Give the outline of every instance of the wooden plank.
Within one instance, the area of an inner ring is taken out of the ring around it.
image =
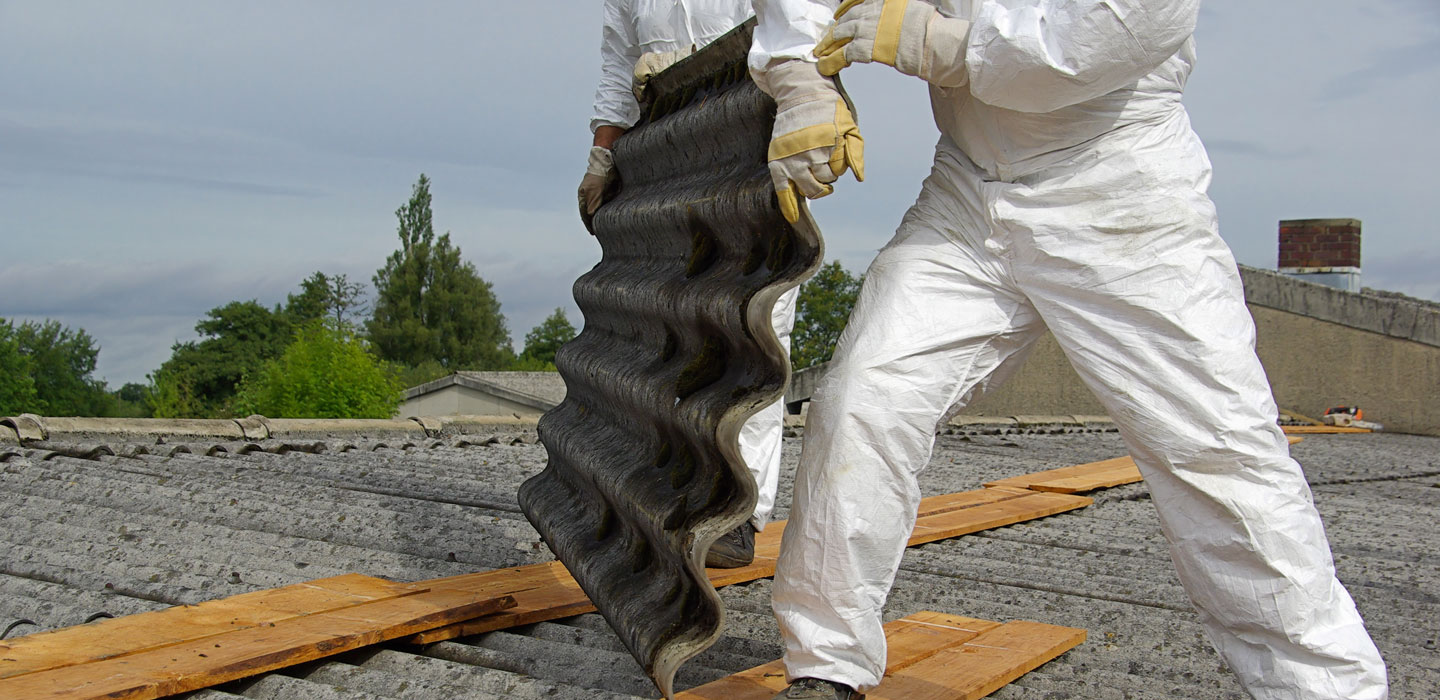
[[[1287,434],[1297,435],[1318,434],[1341,434],[1364,433],[1370,433],[1373,431],[1366,428],[1346,427],[1322,425],[1307,425],[1305,426],[1282,426],[1282,431]]]
[[[908,545],[913,546],[988,529],[1005,526],[1087,506],[1093,503],[1092,499],[1080,496],[1033,491],[1021,497],[1000,501],[981,507],[944,512],[918,519]]]
[[[515,602],[508,598],[481,598],[463,591],[437,590],[404,597],[365,603],[337,610],[291,618],[273,623],[75,666],[53,669],[0,680],[0,698],[44,698],[52,700],[87,700],[98,698],[145,700],[194,690],[308,661],[496,611]]]
[[[1083,642],[1087,635],[1085,630],[1017,620],[982,633],[971,640],[942,650],[893,675],[888,673],[878,688],[866,695],[871,700],[976,700],[992,693]]]
[[[1032,488],[1035,484],[1056,482],[1073,479],[1092,477],[1098,474],[1112,474],[1132,470],[1135,477],[1139,481],[1139,472],[1132,458],[1128,455],[1120,457],[1089,463],[1016,476],[985,483],[986,487]]]
[[[494,615],[428,631],[405,639],[408,643],[425,644],[595,611],[593,606],[578,585],[559,562],[548,563],[418,582],[433,588],[452,588],[514,597],[518,603],[514,609]],[[923,498],[910,546],[1017,523],[1082,507],[1094,502],[1089,498],[1019,489],[995,488]],[[708,569],[711,582],[716,588],[773,576],[780,543],[787,522],[778,520],[757,535],[755,562],[749,566],[732,569]]]
[[[1075,494],[1144,481],[1137,466],[1133,464],[1126,467],[1094,472],[1086,475],[1035,482],[1028,487],[1032,490],[1056,493]]]
[[[999,623],[924,611],[885,625],[888,651],[886,673],[880,685],[866,695],[871,700],[954,700],[983,697],[1080,643],[1086,636],[1085,630],[1026,622]],[[768,700],[786,686],[785,672],[780,660],[677,694],[677,700]]]
[[[428,589],[421,585],[393,582],[356,573],[278,588],[257,591],[189,606],[179,606],[35,634],[0,643],[0,679],[105,659],[277,622],[298,616],[421,593]]]
[[[986,487],[993,488],[1010,487],[1055,493],[1074,494],[1139,482],[1144,479],[1130,455],[1106,460],[1017,476],[985,483]],[[1287,442],[1292,446],[1304,439],[1297,436],[1287,436]]]

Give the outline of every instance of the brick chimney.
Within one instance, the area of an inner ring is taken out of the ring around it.
[[[1361,258],[1361,221],[1354,219],[1308,219],[1279,221],[1278,269],[1282,274],[1352,292],[1360,292]]]

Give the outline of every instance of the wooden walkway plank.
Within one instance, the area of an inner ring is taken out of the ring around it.
[[[589,599],[559,561],[424,581],[416,583],[437,589],[448,588],[515,597],[517,604],[513,610],[420,633],[404,640],[414,644],[426,644],[595,611]],[[910,546],[1025,521],[1083,507],[1094,502],[1089,498],[1016,489],[983,489],[974,491],[923,498]],[[756,561],[749,566],[732,569],[708,569],[711,583],[718,588],[773,576],[781,538],[786,525],[786,521],[776,521],[756,536]]]
[[[870,700],[966,700],[985,696],[1084,641],[1085,630],[1026,622],[999,623],[930,612],[922,612],[885,625],[888,653],[886,674],[879,687],[866,694]],[[677,700],[767,700],[786,686],[785,672],[780,660],[677,694]]]
[[[984,506],[943,512],[918,519],[908,545],[912,546],[1018,523],[1088,506],[1094,501],[1087,497],[1031,491],[1019,497],[998,501]]]
[[[294,617],[421,593],[427,589],[422,585],[399,583],[357,574],[347,574],[279,588],[258,591],[188,606],[178,606],[34,634],[0,643],[0,679],[95,661],[282,621]]]
[[[1130,455],[1106,460],[1016,476],[989,482],[984,485],[989,488],[1009,487],[1056,493],[1075,494],[1139,482],[1144,479]],[[1303,437],[1287,435],[1287,442],[1291,445],[1301,442]]]
[[[194,690],[304,662],[489,613],[514,604],[513,598],[478,599],[474,594],[452,590],[438,590],[398,598],[375,601],[156,648],[76,666],[53,669],[0,680],[0,697],[59,700],[89,700],[97,698],[145,700]]]
[[[1106,475],[1098,479],[1101,483],[1112,480],[1116,474],[1133,474],[1134,481],[1140,481],[1140,474],[1132,458],[1129,455],[1105,460],[1016,476],[984,483],[987,488],[1006,487],[1028,489],[1034,489],[1037,484],[1046,484],[1060,482],[1082,481],[1086,479],[1094,479],[1099,475]],[[1093,488],[1103,488],[1106,486],[1097,486]]]
[[[866,696],[870,700],[976,700],[992,693],[1083,642],[1087,635],[1085,630],[1025,621],[1017,621],[1001,625],[961,644],[946,648],[893,675],[888,674],[880,686]]]

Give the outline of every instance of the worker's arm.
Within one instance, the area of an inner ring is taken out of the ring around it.
[[[773,65],[791,59],[813,61],[812,50],[831,22],[838,0],[751,0],[757,19],[757,25],[749,57],[751,72],[759,78]]]
[[[596,92],[593,115],[590,124],[593,135],[585,173],[577,192],[580,215],[587,228],[591,227],[591,217],[603,202],[604,193],[614,177],[613,157],[610,150],[617,139],[639,119],[640,110],[631,88],[633,70],[640,53],[633,13],[633,0],[606,0],[602,8],[601,76]]]
[[[592,141],[592,146],[611,149],[618,138],[625,133],[626,129],[614,125],[606,124],[596,126]]]
[[[601,75],[594,99],[594,112],[589,126],[595,133],[603,126],[617,127],[621,133],[635,124],[640,116],[640,108],[632,90],[634,68],[641,54],[633,12],[633,0],[605,0],[602,10]],[[598,142],[593,145],[610,146]]]
[[[1194,32],[1200,0],[1043,0],[1018,8],[1016,3],[982,2],[973,19],[965,54],[971,94],[982,101],[1003,108],[1029,112],[1050,112],[1099,97],[1138,81],[1176,53]]]
[[[831,20],[833,3],[816,0],[753,0],[758,22],[748,61],[756,84],[776,101],[776,116],[768,153],[769,167],[781,214],[793,224],[800,219],[800,197],[815,199],[832,193],[832,182],[849,169],[859,181],[863,179],[863,141],[850,109],[832,78],[821,75],[810,51]]]

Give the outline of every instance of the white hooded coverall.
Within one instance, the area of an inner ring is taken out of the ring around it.
[[[828,373],[814,397],[773,594],[790,678],[817,677],[869,690],[880,681],[886,662],[880,615],[914,523],[920,495],[916,476],[929,462],[937,424],[952,407],[972,402],[1011,374],[1047,327],[1117,424],[1147,482],[1181,580],[1215,646],[1252,696],[1266,700],[1385,698],[1386,669],[1349,596],[1335,576],[1329,546],[1303,474],[1288,452],[1265,374],[1254,352],[1254,329],[1233,257],[1219,236],[1215,208],[1206,193],[1212,169],[1180,99],[1195,58],[1193,38],[1199,0],[955,0],[937,3],[944,14],[973,22],[966,49],[968,85],[929,89],[940,136],[931,173],[892,239],[873,261]],[[835,2],[812,0],[754,0],[760,23],[750,62],[756,72],[778,59],[806,57],[829,21]]]
[[[603,124],[629,129],[640,119],[640,109],[632,90],[633,72],[636,63],[645,52],[659,54],[704,46],[749,19],[752,14],[750,0],[605,0],[602,12],[601,77],[595,96],[594,113],[590,123],[591,132]],[[777,489],[783,430],[783,401],[778,401],[760,410],[743,425],[739,438],[741,454],[754,478],[760,493],[751,521],[757,531],[763,530],[773,508]],[[788,354],[794,321],[798,290],[791,290],[777,299],[770,321],[782,347]]]

